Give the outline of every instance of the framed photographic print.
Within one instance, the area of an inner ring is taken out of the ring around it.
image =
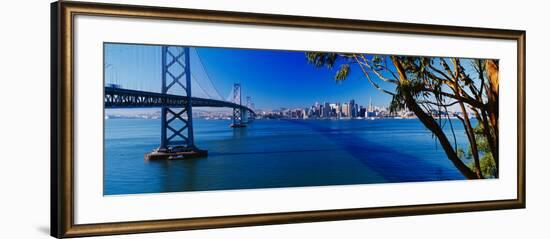
[[[53,237],[70,237],[352,219],[521,208],[525,208],[525,31],[295,16],[75,2],[52,3],[52,86],[51,229]]]

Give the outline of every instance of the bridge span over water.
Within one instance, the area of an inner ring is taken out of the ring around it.
[[[192,87],[190,60],[190,48],[181,46],[161,46],[161,73],[159,80],[161,87],[161,92],[155,92],[133,89],[128,89],[116,84],[107,84],[104,88],[104,105],[105,109],[116,108],[161,108],[161,134],[159,147],[152,152],[145,154],[145,158],[150,160],[161,159],[174,159],[200,157],[207,156],[207,150],[199,149],[194,143],[193,114],[193,107],[221,107],[233,109],[231,128],[243,128],[254,119],[255,113],[248,96],[246,105],[242,105],[241,84],[235,82],[229,98],[225,100],[200,97],[194,97],[191,91]]]

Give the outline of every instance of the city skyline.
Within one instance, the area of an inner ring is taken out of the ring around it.
[[[297,107],[280,107],[276,109],[256,109],[256,119],[277,119],[281,118],[288,119],[360,119],[411,118],[416,118],[413,112],[406,109],[400,110],[395,112],[391,112],[388,106],[379,106],[370,101],[368,105],[362,105],[355,103],[354,98],[344,102],[330,102],[324,101],[323,103],[315,102],[309,106]],[[156,119],[160,119],[160,109],[149,109],[145,111],[137,109],[127,109],[123,111],[116,109],[106,109],[105,119],[127,118]],[[232,118],[232,110],[221,108],[210,108],[206,107],[209,111],[204,108],[199,108],[193,112],[194,117],[208,119],[222,119],[227,120]],[[437,116],[455,118],[458,116],[463,116],[462,112],[450,109],[447,111],[439,111],[435,110],[428,113],[435,117]]]

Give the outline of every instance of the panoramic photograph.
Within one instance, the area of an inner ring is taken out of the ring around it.
[[[104,111],[103,195],[227,190],[423,182],[495,179],[499,177],[498,136],[499,61],[495,59],[477,59],[448,56],[416,56],[337,52],[321,52],[119,43],[103,43]]]

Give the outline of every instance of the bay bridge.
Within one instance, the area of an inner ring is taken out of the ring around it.
[[[193,107],[212,107],[232,109],[232,122],[229,126],[233,128],[243,128],[255,118],[254,105],[250,97],[246,97],[246,104],[242,105],[241,88],[241,83],[234,83],[228,97],[223,98],[211,79],[196,48],[181,46],[149,46],[118,44],[111,44],[109,49],[105,49],[106,58],[104,69],[105,84],[104,91],[104,105],[105,109],[128,108],[160,108],[160,140],[158,148],[144,155],[147,160],[191,158],[208,156],[207,150],[199,149],[195,144],[193,118]],[[140,79],[119,79],[119,73],[128,76],[132,76]],[[112,57],[107,56],[112,53]]]

